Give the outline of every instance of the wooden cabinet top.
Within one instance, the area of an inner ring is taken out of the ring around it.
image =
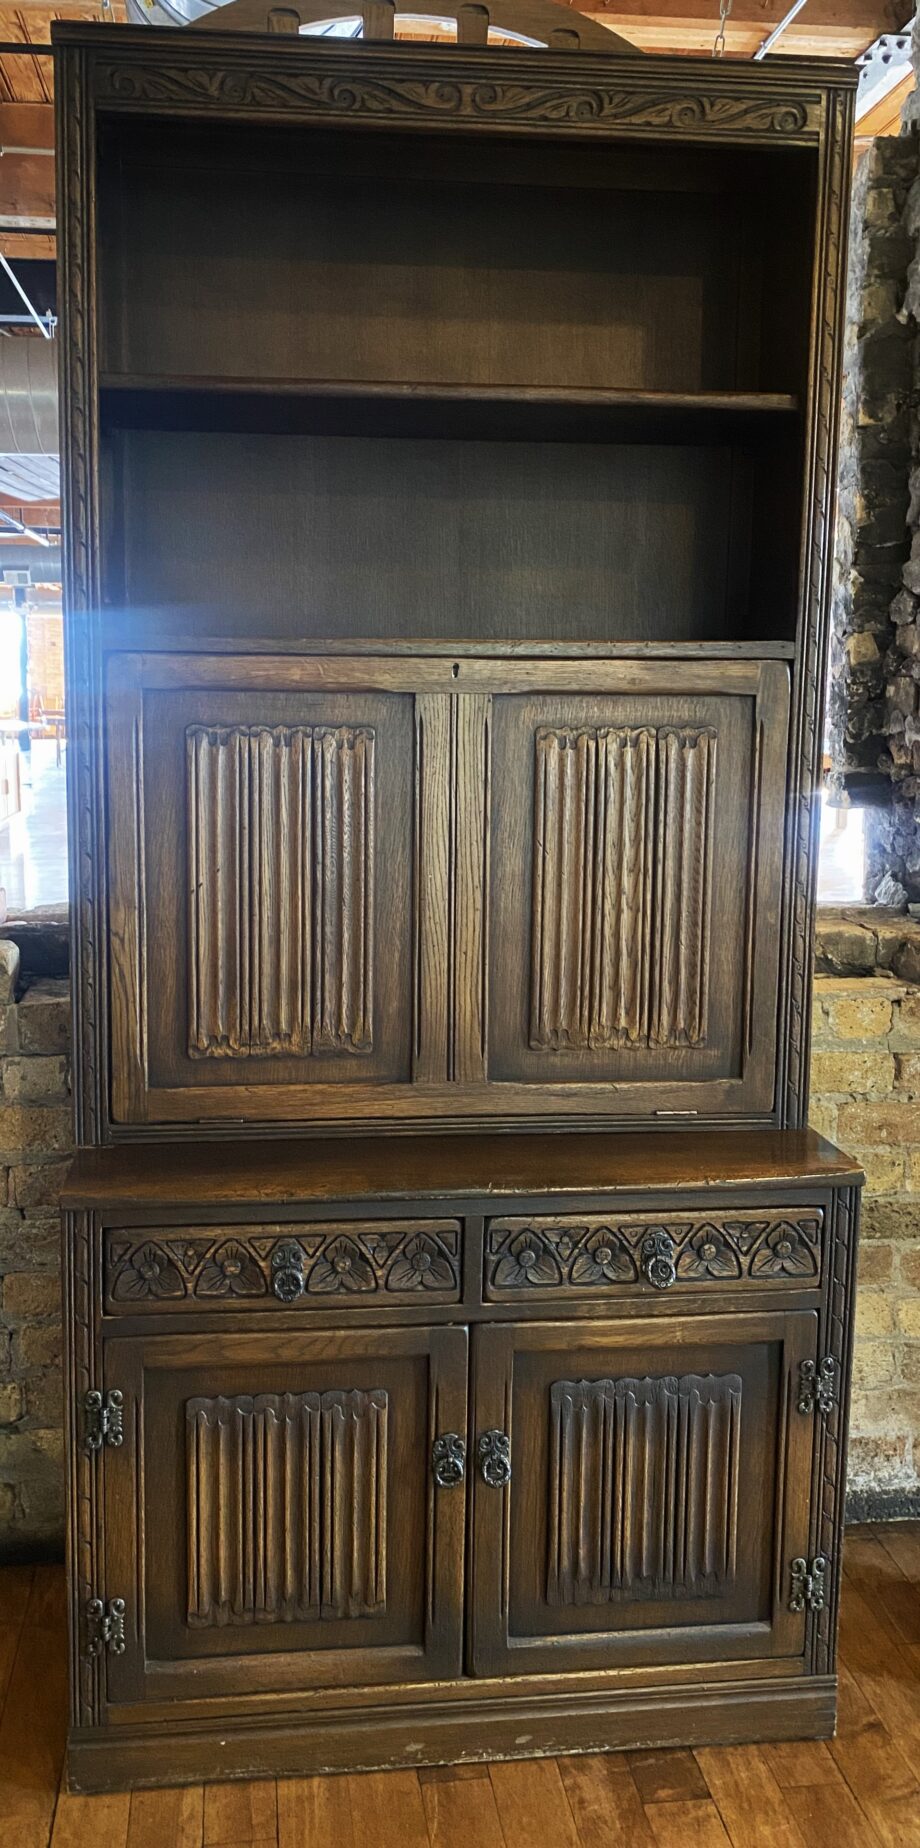
[[[540,1194],[657,1192],[707,1187],[767,1187],[775,1184],[841,1186],[861,1179],[859,1166],[812,1131],[696,1134],[676,1130],[631,1136],[595,1134],[365,1138],[341,1140],[270,1140],[259,1145],[215,1143],[85,1149],[77,1155],[61,1200],[69,1208],[128,1206],[246,1206],[347,1200],[488,1195],[499,1199]]]

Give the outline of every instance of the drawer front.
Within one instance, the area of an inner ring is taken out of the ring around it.
[[[297,1224],[108,1228],[104,1235],[104,1300],[107,1314],[240,1309],[245,1302],[261,1309],[357,1308],[407,1302],[436,1304],[458,1302],[461,1293],[462,1241],[460,1221],[397,1219]]]
[[[615,1215],[578,1214],[495,1218],[486,1227],[484,1293],[487,1301],[573,1303],[592,1296],[607,1300],[644,1294],[651,1299],[666,1290],[679,1295],[689,1291],[788,1286],[815,1290],[822,1278],[825,1220],[824,1209],[796,1206],[785,1212],[776,1208],[741,1211]]]

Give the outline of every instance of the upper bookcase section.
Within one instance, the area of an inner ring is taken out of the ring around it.
[[[315,130],[175,123],[166,141],[159,126],[120,122],[107,128],[100,177],[101,362],[105,384],[270,387],[303,395],[309,386],[341,385],[345,397],[373,396],[378,412],[387,387],[421,387],[420,402],[446,387],[436,416],[449,419],[464,395],[497,393],[495,415],[508,419],[507,392],[536,401],[568,396],[571,410],[588,415],[604,394],[668,394],[688,401],[675,408],[692,416],[695,397],[739,395],[741,411],[788,412],[803,390],[806,377],[816,169],[815,150],[655,148],[482,138],[474,144],[445,136]],[[396,388],[392,416],[411,408]]]

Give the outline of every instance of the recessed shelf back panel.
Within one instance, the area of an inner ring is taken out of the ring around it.
[[[504,639],[713,641],[789,638],[794,628],[793,596],[781,577],[790,563],[780,550],[750,588],[751,520],[762,521],[757,470],[746,453],[724,445],[579,445],[131,431],[112,439],[108,458],[114,547],[108,590],[110,644],[145,645],[183,624],[202,635],[357,636]]]
[[[174,125],[168,151],[135,136],[103,193],[103,271],[111,270],[102,352],[105,369],[131,374],[160,373],[597,388],[615,386],[677,391],[795,390],[801,381],[801,340],[785,340],[762,296],[782,224],[785,286],[805,312],[811,275],[799,249],[798,205],[777,213],[776,180],[757,153],[732,150],[733,163],[671,151],[636,185],[636,155],[611,144],[588,177],[583,150],[563,146],[508,149],[500,140],[473,151],[392,136],[353,146],[354,137],[320,134],[297,146],[273,131],[220,132],[208,143]],[[782,162],[794,200],[808,192],[809,156]],[[235,148],[233,188],[226,188],[224,153]]]

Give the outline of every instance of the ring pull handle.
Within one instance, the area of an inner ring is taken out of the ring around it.
[[[506,1433],[499,1429],[490,1429],[480,1434],[477,1447],[478,1465],[481,1477],[488,1486],[498,1488],[505,1486],[511,1478],[510,1440]]]
[[[457,1433],[444,1433],[435,1439],[432,1448],[432,1470],[436,1484],[442,1488],[448,1488],[462,1483],[465,1475],[466,1447],[464,1440]]]

